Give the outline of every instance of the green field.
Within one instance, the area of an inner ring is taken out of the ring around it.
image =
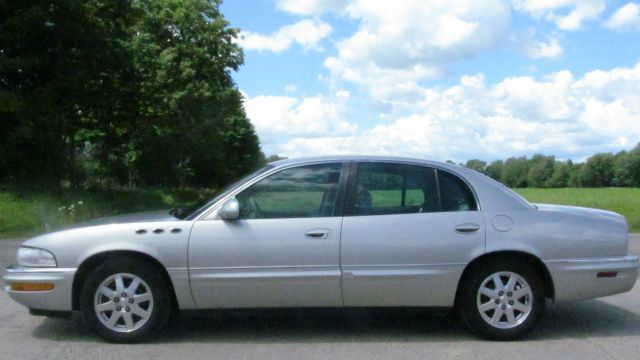
[[[209,190],[202,191],[190,190],[173,191],[153,190],[120,190],[111,192],[99,191],[66,191],[50,194],[31,194],[20,197],[9,191],[0,191],[0,238],[26,237],[65,225],[76,223],[99,217],[133,212],[166,209],[180,205],[191,205],[211,197],[213,192]],[[631,232],[640,232],[640,188],[582,188],[536,189],[515,189],[529,201],[540,203],[563,204],[591,207],[609,210],[623,214],[627,218]],[[372,201],[380,206],[387,204],[392,205],[396,203],[397,194],[387,191],[372,192]],[[407,203],[421,203],[420,199],[414,199],[414,194],[408,194]],[[295,197],[295,202],[302,204],[307,203],[299,197]],[[320,199],[316,199],[311,203],[318,203]]]
[[[598,208],[613,211],[624,215],[627,219],[629,226],[631,232],[640,232],[640,188],[570,188],[548,189],[525,188],[514,190],[531,202],[538,203],[561,204]]]

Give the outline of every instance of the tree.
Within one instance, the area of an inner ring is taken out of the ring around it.
[[[553,171],[550,178],[546,182],[546,187],[553,188],[557,188],[566,187],[568,183],[570,174],[570,167],[572,166],[572,162],[569,160],[568,162],[564,162],[558,161],[554,162]]]
[[[547,182],[551,177],[554,171],[555,159],[553,156],[547,156],[539,154],[535,154],[528,162],[527,183],[529,187],[536,187],[540,188],[546,186]]]
[[[269,163],[281,160],[283,160],[287,159],[287,157],[283,157],[278,155],[269,155],[265,160],[266,163]]]
[[[26,1],[1,2],[0,33],[0,128],[5,136],[0,144],[0,180],[20,184],[31,182],[52,185],[67,183],[78,185],[88,178],[90,183],[109,186],[122,184],[219,186],[262,164],[263,158],[255,131],[243,110],[242,97],[230,75],[243,64],[243,53],[235,41],[238,30],[230,27],[219,10],[220,0],[90,0]]]
[[[504,164],[503,170],[501,176],[501,182],[510,187],[520,188],[527,187],[528,162],[526,157],[512,157],[507,159]]]
[[[505,163],[501,160],[496,160],[492,162],[486,167],[485,174],[490,177],[494,179],[494,180],[501,181],[504,164]]]
[[[613,170],[614,175],[613,180],[613,184],[616,186],[632,186],[633,180],[629,171],[630,169],[630,163],[632,160],[632,158],[627,151],[620,151],[614,155]]]
[[[571,187],[580,187],[584,186],[583,181],[584,163],[573,164],[569,159],[567,164],[569,176],[568,174],[567,186]]]
[[[0,114],[4,137],[0,152],[3,171],[0,176],[18,184],[59,184],[62,180],[77,181],[76,156],[83,145],[85,130],[113,117],[114,108],[119,108],[122,114],[128,113],[121,101],[128,102],[127,86],[120,81],[130,75],[130,63],[127,59],[127,31],[130,2],[122,0],[103,2],[95,0],[68,0],[64,1],[2,1],[0,23]]]
[[[636,187],[640,186],[640,143],[635,148],[628,152],[622,151],[615,155],[614,164],[614,177],[613,182],[615,186],[623,186]]]
[[[468,160],[464,166],[472,170],[482,173],[484,173],[486,169],[487,165],[488,164],[484,161],[476,159],[471,159],[473,160]]]
[[[144,183],[161,185],[175,183],[178,177],[175,171],[175,163],[192,170],[184,181],[196,186],[220,186],[259,165],[261,155],[257,136],[242,107],[242,99],[229,73],[238,69],[243,62],[242,51],[235,42],[237,30],[229,27],[219,10],[220,1],[196,0],[159,0],[155,1],[140,1],[139,5],[145,15],[137,27],[137,35],[133,41],[144,102],[140,106],[144,111],[141,119],[144,131],[138,134],[138,145],[143,151],[141,158],[141,178]]]
[[[627,155],[628,158],[625,164],[626,169],[629,174],[629,182],[630,186],[640,187],[640,143],[638,143]]]
[[[583,168],[582,175],[583,179],[582,181],[584,186],[593,187],[607,187],[613,185],[614,173],[614,155],[610,153],[600,153],[588,158]]]

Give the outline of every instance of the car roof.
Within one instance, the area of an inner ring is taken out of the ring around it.
[[[330,155],[326,156],[304,157],[279,160],[269,164],[278,167],[317,162],[336,161],[342,162],[347,161],[371,161],[394,162],[417,163],[438,166],[445,168],[460,170],[465,168],[458,165],[442,162],[424,159],[407,157],[381,156],[379,155]]]

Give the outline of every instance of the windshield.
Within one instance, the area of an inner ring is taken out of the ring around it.
[[[180,219],[193,220],[199,216],[211,206],[230,193],[233,189],[255,177],[272,169],[274,165],[268,165],[232,183],[225,186],[219,190],[212,200],[205,201],[200,203],[186,210],[181,212],[181,214],[177,214],[173,215]]]

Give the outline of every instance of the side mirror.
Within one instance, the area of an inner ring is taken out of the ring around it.
[[[240,215],[239,210],[239,203],[237,199],[233,198],[227,201],[221,208],[219,212],[220,217],[225,220],[234,220],[238,219]]]
[[[185,216],[188,209],[183,207],[178,207],[180,208],[172,208],[169,212],[170,215],[175,217],[178,219],[182,219],[186,217],[187,216]]]

